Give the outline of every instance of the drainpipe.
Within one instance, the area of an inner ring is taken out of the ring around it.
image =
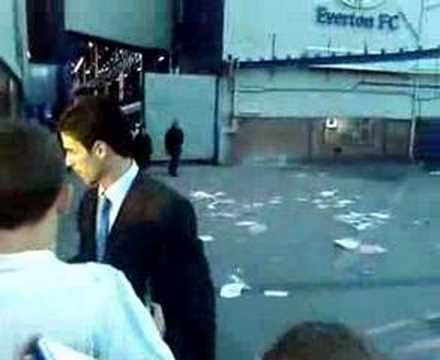
[[[415,140],[416,135],[417,117],[417,108],[416,110],[417,104],[418,84],[418,80],[416,76],[412,95],[411,98],[411,123],[410,132],[409,153],[409,157],[411,161],[415,160],[414,156]]]
[[[417,121],[418,115],[420,112],[417,108],[418,103],[419,83],[419,79],[417,73],[414,79],[414,85],[412,97],[411,122],[410,138],[409,151],[409,158],[413,161],[415,160],[414,155]],[[423,35],[423,20],[425,12],[425,0],[421,0],[420,5],[420,9],[418,23],[418,38],[417,43],[419,49],[421,45],[421,39]],[[419,59],[416,62],[416,73],[418,69],[419,71]]]

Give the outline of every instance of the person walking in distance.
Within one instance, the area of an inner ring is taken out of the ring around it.
[[[165,146],[167,154],[170,156],[170,160],[168,168],[169,175],[176,177],[178,176],[177,171],[182,150],[182,146],[184,142],[184,135],[183,131],[180,127],[177,119],[175,119],[170,127],[167,131],[165,137]]]

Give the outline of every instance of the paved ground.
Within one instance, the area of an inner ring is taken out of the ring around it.
[[[433,360],[440,357],[440,243],[438,237],[440,226],[440,193],[437,189],[440,177],[421,167],[394,163],[318,164],[283,167],[232,167],[186,166],[178,179],[166,177],[165,168],[154,167],[151,173],[167,182],[192,199],[199,215],[199,233],[203,238],[218,292],[228,284],[245,288],[240,296],[232,298],[218,297],[218,360],[236,359],[253,360],[258,353],[291,323],[308,319],[313,320],[343,321],[358,329],[367,331],[372,341],[397,359]],[[72,213],[63,224],[64,241],[60,242],[59,252],[64,258],[75,252],[75,238]],[[333,242],[339,238],[362,244],[352,251],[344,250],[335,246]],[[282,296],[267,296],[266,290],[283,291]]]

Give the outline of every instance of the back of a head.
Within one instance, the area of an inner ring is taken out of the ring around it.
[[[14,122],[0,122],[0,219],[0,229],[7,230],[12,230],[21,226],[36,223],[44,217],[47,212],[54,204],[63,184],[65,171],[63,154],[55,136],[39,126],[32,126],[20,121]]]
[[[335,323],[313,322],[304,322],[293,327],[278,340],[263,356],[263,360],[376,360],[378,357],[371,345],[366,343],[362,337],[358,335],[342,324]]]
[[[100,140],[108,144],[113,150],[117,154],[123,157],[134,158],[142,168],[147,156],[142,134],[135,138],[133,134],[134,130],[122,112],[116,101],[108,97],[102,96],[82,96],[78,101],[64,111],[60,118],[58,126],[58,130],[71,136],[80,142],[86,149],[91,150],[95,141]]]

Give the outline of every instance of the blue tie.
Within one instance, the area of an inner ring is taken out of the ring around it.
[[[98,262],[102,262],[104,258],[105,251],[108,233],[109,233],[109,218],[111,206],[110,200],[104,195],[102,195],[99,202],[98,207],[98,212],[96,228],[96,253]]]

